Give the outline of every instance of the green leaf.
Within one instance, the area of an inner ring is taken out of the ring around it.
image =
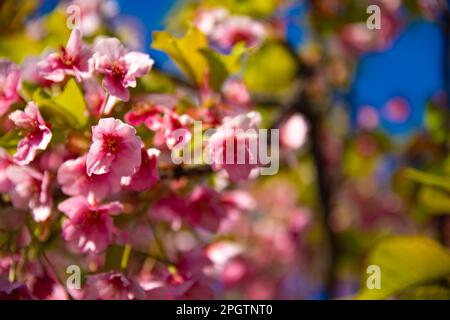
[[[446,189],[448,191],[450,191],[450,177],[446,176],[440,176],[427,173],[419,171],[420,170],[413,169],[409,168],[411,169],[406,169],[405,172],[406,177],[414,181],[424,184],[432,186],[439,187]]]
[[[0,139],[0,147],[4,148],[7,152],[11,154],[15,153],[16,149],[17,146],[21,138],[19,135],[18,131],[14,130],[10,131],[9,131],[1,136]]]
[[[116,245],[112,245],[107,248],[105,261],[104,270],[108,271],[109,270],[119,270],[121,269],[121,265],[123,253],[124,251],[124,247]]]
[[[44,17],[44,25],[48,34],[45,40],[47,46],[56,47],[63,45],[65,46],[70,36],[71,30],[66,27],[67,15],[63,10],[54,10]]]
[[[206,71],[208,67],[207,62],[203,55],[199,51],[199,49],[206,48],[208,47],[207,40],[204,34],[195,28],[191,28],[184,37],[176,38],[166,31],[158,31],[153,33],[153,37],[152,48],[166,52],[174,61],[183,72],[196,84],[200,85],[204,77]]]
[[[220,6],[225,7],[234,13],[246,15],[260,16],[264,16],[271,15],[279,4],[280,4],[280,0],[225,0],[206,0],[205,3],[211,6]]]
[[[8,58],[17,63],[21,63],[27,56],[34,55],[39,55],[44,48],[42,44],[32,39],[24,32],[17,32],[15,33],[2,35],[0,43],[0,56]]]
[[[73,78],[68,81],[68,82],[62,93],[54,98],[53,99],[56,103],[62,107],[66,112],[71,114],[76,119],[78,127],[82,127],[86,124],[87,120],[86,113],[86,104],[82,93],[78,86]]]
[[[63,91],[59,96],[51,97],[41,89],[36,90],[33,96],[33,99],[48,117],[52,117],[56,125],[64,128],[67,125],[73,128],[82,128],[87,123],[86,108],[86,104],[83,96],[74,79],[70,79]]]
[[[175,89],[175,86],[171,79],[165,75],[157,71],[153,71],[150,73],[145,75],[139,79],[138,83],[136,88],[131,88],[132,92],[143,93],[141,92],[150,93],[173,93]]]
[[[398,236],[385,239],[375,246],[369,254],[367,261],[367,265],[375,265],[379,266],[381,273],[381,289],[369,289],[366,285],[366,280],[362,284],[362,289],[355,299],[384,299],[403,292],[412,288],[415,286],[429,283],[435,280],[438,280],[450,275],[450,255],[448,251],[433,240],[420,236]]]
[[[423,186],[420,190],[418,196],[419,202],[426,210],[429,214],[438,215],[450,215],[450,198],[449,194],[442,190],[434,187],[427,186]]]
[[[287,90],[293,82],[298,70],[298,66],[295,60],[287,50],[287,49],[280,44],[273,42],[271,43],[267,43],[258,51],[249,57],[244,73],[244,81],[251,91],[262,93],[281,93]]]
[[[240,67],[240,62],[242,55],[246,52],[245,43],[239,43],[233,47],[231,53],[227,55],[221,54],[209,48],[205,48],[199,49],[200,53],[204,56],[208,63],[210,75],[210,82],[212,89],[219,92],[223,83],[230,75],[239,71]]]

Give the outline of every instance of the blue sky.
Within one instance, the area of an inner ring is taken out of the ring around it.
[[[408,25],[389,50],[379,53],[372,53],[362,57],[359,62],[351,90],[346,97],[350,105],[351,116],[354,121],[359,105],[369,104],[380,109],[389,98],[395,95],[404,97],[412,107],[412,113],[405,123],[399,124],[390,123],[387,119],[381,119],[381,127],[392,133],[406,133],[421,127],[425,106],[428,99],[439,90],[444,89],[444,34],[437,24],[419,20]],[[134,16],[143,23],[146,42],[145,49],[149,52],[159,65],[167,65],[167,58],[164,54],[150,49],[151,31],[163,29],[164,18],[176,2],[175,0],[156,0],[140,1],[118,0],[121,14],[127,16]],[[303,28],[300,16],[304,14],[305,8],[301,5],[293,8],[287,15],[290,22],[287,35],[290,43],[297,45],[302,43],[307,33]],[[58,1],[52,0],[46,0],[41,10],[41,13],[51,10]],[[169,68],[173,67],[169,63]]]

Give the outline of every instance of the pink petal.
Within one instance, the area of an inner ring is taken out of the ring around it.
[[[129,99],[129,92],[124,86],[121,82],[116,80],[109,75],[106,75],[103,80],[102,84],[105,89],[109,94],[122,100],[123,101],[128,101]]]
[[[114,159],[113,155],[106,154],[102,149],[102,145],[100,141],[98,141],[93,143],[91,147],[87,156],[86,165],[87,169],[87,173],[90,177],[93,174],[103,174],[109,172],[111,164]]]
[[[72,57],[77,57],[81,52],[83,44],[80,30],[76,29],[73,29],[71,33],[70,37],[66,46],[66,50],[68,54]]]
[[[154,63],[148,54],[143,53],[134,51],[127,53],[124,57],[125,61],[128,67],[128,71],[127,75],[133,75],[133,77],[140,77],[148,73],[151,69]]]

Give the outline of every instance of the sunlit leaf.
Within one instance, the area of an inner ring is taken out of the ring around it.
[[[27,36],[24,31],[12,34],[4,35],[3,34],[0,43],[0,56],[9,58],[11,60],[18,63],[22,62],[27,56],[34,55],[39,55],[43,49],[43,45]]]
[[[156,71],[151,71],[153,72],[147,74],[139,79],[138,84],[136,88],[132,88],[132,94],[135,90],[136,92],[155,93],[173,93],[175,88],[175,84],[167,77],[163,74]]]
[[[106,251],[105,265],[104,268],[106,270],[120,270],[123,257],[124,253],[124,247],[115,245],[110,245]]]
[[[153,38],[152,47],[165,52],[172,58],[177,65],[191,80],[197,84],[201,84],[208,66],[205,58],[199,51],[198,49],[207,48],[207,40],[204,34],[194,27],[186,33],[186,35],[180,38],[175,37],[166,31],[158,31],[153,33]]]
[[[254,54],[249,57],[244,73],[244,80],[246,84],[252,91],[260,93],[279,93],[288,89],[293,82],[298,70],[298,65],[286,48],[279,44],[275,43],[267,43],[259,50]]]
[[[417,182],[424,184],[443,188],[449,191],[450,191],[450,177],[446,176],[440,176],[424,172],[414,169],[406,169],[405,172],[406,177]]]
[[[49,36],[45,40],[47,45],[53,47],[57,47],[66,44],[69,38],[71,31],[70,29],[66,27],[67,16],[64,11],[58,10],[54,10],[44,18],[44,24],[48,32]]]
[[[64,111],[73,115],[76,120],[79,127],[81,127],[85,125],[87,121],[86,112],[86,104],[82,93],[74,79],[70,79],[66,86],[61,94],[53,98],[54,101],[64,109]]]
[[[11,130],[4,134],[0,137],[0,147],[6,150],[7,152],[12,154],[15,153],[17,145],[19,142],[21,138],[19,135],[18,131],[14,130]]]
[[[271,14],[276,8],[283,0],[248,0],[244,1],[240,0],[206,0],[205,3],[210,6],[223,6],[229,9],[233,13],[258,16],[263,16]]]
[[[207,48],[200,49],[201,54],[204,56],[208,63],[210,74],[210,82],[211,86],[215,91],[219,91],[223,83],[230,75],[239,71],[240,67],[240,60],[246,49],[244,44],[240,43],[234,47],[230,54],[226,55],[225,54],[221,54],[211,49]]]
[[[385,239],[375,246],[369,254],[367,261],[367,266],[371,265],[375,265],[379,267],[381,271],[381,289],[369,289],[366,285],[366,274],[363,278],[362,289],[356,297],[358,299],[384,299],[400,293],[417,285],[429,283],[433,281],[438,280],[450,275],[450,253],[444,248],[434,241],[430,239],[420,236],[398,236]]]
[[[81,128],[87,123],[86,110],[86,104],[83,95],[74,79],[70,79],[61,94],[55,97],[51,97],[39,88],[33,95],[33,99],[44,112],[44,114],[49,113],[55,115],[54,120],[61,125],[67,124],[75,128]]]
[[[423,186],[420,190],[418,195],[419,203],[425,208],[428,213],[438,215],[450,215],[450,195],[441,189],[433,187],[427,186]]]

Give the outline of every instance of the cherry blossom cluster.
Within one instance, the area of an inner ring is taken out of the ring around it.
[[[37,257],[32,259],[27,254],[11,253],[0,258],[0,298],[46,299],[75,298],[95,299],[212,298],[216,295],[215,283],[224,271],[228,260],[241,254],[243,249],[235,244],[213,240],[216,234],[234,233],[243,213],[255,210],[255,201],[246,191],[223,188],[256,176],[260,163],[223,163],[218,159],[236,158],[236,150],[226,147],[228,140],[246,145],[256,136],[235,134],[240,129],[258,128],[262,118],[253,108],[248,90],[240,78],[229,77],[218,93],[209,88],[208,73],[199,89],[194,92],[196,104],[181,113],[178,106],[191,92],[132,95],[138,79],[150,73],[154,63],[148,54],[126,49],[118,38],[98,36],[91,44],[84,43],[81,30],[76,28],[71,33],[66,45],[39,57],[29,57],[20,66],[6,59],[0,60],[0,113],[2,128],[17,139],[17,144],[0,150],[0,188],[2,203],[0,227],[11,231],[11,240],[16,248],[23,248],[24,252],[38,250]],[[188,180],[166,174],[172,170],[176,173],[179,168],[169,161],[171,150],[181,141],[188,142],[192,139],[191,127],[194,119],[216,129],[206,147],[213,161],[211,167],[222,187],[213,186],[201,175],[192,186]],[[208,12],[200,12],[196,24],[209,38],[213,46],[225,51],[242,40],[249,48],[263,42],[264,26],[248,17],[234,16],[222,10]],[[38,100],[23,93],[24,86],[39,88],[51,97],[57,94],[72,80],[76,81],[88,108],[86,129],[58,127],[52,123],[55,116]],[[126,250],[159,263],[150,269],[144,262],[140,271],[132,276],[115,268],[105,269],[108,252],[116,247],[123,248],[123,261]],[[83,288],[75,290],[66,287],[54,268],[65,270],[75,255],[77,264],[89,271]],[[232,282],[238,281],[240,264],[236,260],[238,271],[231,271]],[[43,249],[57,240],[59,250]],[[150,247],[158,247],[157,254],[148,253]],[[181,128],[185,129],[181,137],[174,132]],[[246,158],[257,158],[246,149]],[[179,253],[176,246],[190,249]],[[163,229],[167,234],[160,235],[156,229]],[[17,264],[24,265],[23,270],[17,271]],[[196,242],[195,236],[206,240]]]

